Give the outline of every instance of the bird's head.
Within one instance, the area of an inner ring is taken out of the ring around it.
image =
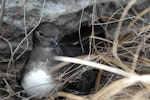
[[[33,39],[32,37],[33,41],[33,48],[34,46],[47,47],[54,47],[54,48],[58,46],[58,40],[59,30],[56,26],[51,24],[52,23],[45,22],[43,23],[42,23],[34,30],[33,35]]]
[[[56,54],[61,54],[61,52],[58,41],[58,38],[60,31],[56,26],[52,24],[47,22],[44,22],[42,23],[34,30],[32,40],[33,38],[33,48],[40,47],[45,48],[49,48],[53,49],[58,53]]]

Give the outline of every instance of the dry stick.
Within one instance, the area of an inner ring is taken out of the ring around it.
[[[5,83],[7,88],[7,93],[8,91],[9,95],[11,95],[15,93],[9,84],[4,77],[3,79]]]
[[[81,47],[81,48],[84,53],[84,50],[81,37],[81,33],[80,33],[82,21],[83,16],[84,12],[84,9],[82,9],[80,20],[78,33],[79,35],[79,40]]]
[[[145,30],[149,30],[150,29],[150,25],[146,25],[148,26],[145,26],[139,29],[138,32],[143,32]]]
[[[92,42],[93,40],[93,47],[97,53],[98,51],[96,45],[95,39],[91,39]],[[94,25],[92,25],[92,31],[91,36],[95,36],[94,31]]]
[[[120,21],[116,29],[115,35],[115,39],[113,43],[113,49],[112,47],[113,53],[113,54],[116,58],[118,60],[121,62],[120,58],[119,58],[117,53],[118,39],[120,31],[123,21]],[[120,19],[126,18],[124,17],[128,14],[127,13],[131,7],[137,0],[131,0],[125,8]]]
[[[95,19],[96,17],[95,17],[95,12],[96,12],[96,0],[93,1],[94,2],[94,5],[93,5],[93,11],[92,11],[92,21],[91,24],[92,24],[92,32],[91,32],[91,36],[95,36],[94,32],[95,30],[94,30],[94,23],[95,23]],[[90,43],[93,43],[93,47],[97,53],[98,51],[96,45],[95,39],[92,39],[92,38],[90,39]],[[89,46],[92,47],[92,45]],[[90,49],[91,49],[91,48]],[[91,51],[91,50],[90,50]]]
[[[22,90],[18,92],[14,92],[14,94],[12,94],[2,99],[3,100],[10,100],[10,96],[11,97],[15,95],[17,95],[19,97],[17,94],[19,94],[25,91],[23,90]],[[20,96],[20,98],[21,98],[21,97]]]
[[[51,69],[50,70],[51,73],[69,64],[71,63],[63,62],[55,66]],[[90,56],[88,55],[85,55],[76,57],[77,58],[84,59],[88,59],[86,58]],[[96,59],[97,57],[93,55],[95,54],[91,54],[90,57],[91,61],[92,59]],[[71,75],[72,76],[68,79],[64,81],[66,82],[62,83],[65,84],[67,81],[72,79],[73,75]],[[82,66],[84,65],[79,65],[78,68]],[[94,58],[91,58],[92,55]],[[100,59],[95,60],[98,61]],[[69,73],[71,72],[68,72],[65,74]],[[67,68],[66,72],[68,70]],[[72,65],[72,67],[73,67],[73,66]],[[71,67],[70,66],[70,68],[71,68]],[[64,73],[65,73],[65,72],[64,71]],[[75,75],[75,74],[74,73],[74,75]],[[77,75],[77,74],[76,73],[76,75]],[[61,77],[62,77],[62,76],[61,75]]]
[[[115,65],[117,64],[113,65],[113,63],[109,61],[111,60],[107,58],[112,58],[110,57],[103,56],[99,54],[99,55],[101,59],[102,60],[108,64],[109,66],[116,67]],[[121,68],[122,68],[122,67],[121,66]],[[125,71],[126,71],[126,70],[125,69]]]
[[[51,73],[52,73],[56,71],[63,67],[69,65],[67,64],[71,64],[68,62],[62,62],[52,67],[49,71]],[[88,56],[89,58],[89,55],[82,55],[83,56],[78,56],[75,58],[86,59]],[[64,80],[66,81],[62,84],[64,84],[68,81]],[[90,57],[91,56],[93,55],[90,55]],[[82,66],[81,64],[80,66]],[[66,69],[66,71],[67,71],[67,70]],[[68,80],[69,80],[69,79],[68,78]]]
[[[54,98],[60,97],[64,97],[68,98],[72,100],[90,100],[87,98],[83,97],[72,94],[64,92],[58,92],[55,96],[54,94]],[[49,100],[49,99],[48,98],[48,100]]]
[[[136,55],[135,53],[133,61],[132,66],[132,71],[135,72],[136,67],[139,56],[139,54],[142,48],[142,45],[140,43],[136,51]]]
[[[149,30],[150,29],[150,25],[146,25],[148,26],[145,26],[141,28],[136,30],[137,32],[136,33],[139,33],[145,31],[145,30]],[[136,35],[133,35],[134,33],[131,33],[119,42],[120,46],[123,42],[123,41],[127,41],[126,40],[133,37],[134,36]],[[148,36],[147,35],[147,37],[148,37]]]
[[[127,72],[124,73],[124,72],[120,71],[120,69],[118,71],[116,70],[116,71],[113,71],[113,69],[115,69],[115,68],[108,67],[107,65],[97,64],[93,62],[85,61],[84,60],[80,61],[79,59],[78,60],[73,58],[69,58],[69,57],[67,57],[68,59],[66,59],[66,57],[63,57],[63,58],[61,57],[62,59],[60,59],[60,57],[56,57],[56,60],[61,60],[61,61],[69,61],[69,62],[73,62],[74,63],[84,64],[84,65],[92,66],[92,67],[100,68],[100,69],[103,69],[111,72],[115,72],[116,73],[117,72],[117,74],[121,74],[125,76],[127,75],[128,76],[128,75],[130,76],[130,75],[132,76],[133,74],[127,73]],[[107,66],[107,69],[106,66]],[[65,59],[64,59],[65,58]],[[105,67],[105,68],[104,68]]]
[[[96,4],[96,0],[93,0],[94,6],[93,4],[92,15],[92,20],[91,24],[93,25],[95,21],[95,14]]]
[[[102,71],[100,68],[95,82],[95,93],[98,92],[101,81]],[[94,62],[100,61],[99,54],[98,56],[94,56],[91,60],[96,59]]]
[[[133,96],[131,100],[137,100],[138,97],[140,100],[150,100],[145,98],[144,97],[144,96],[148,98],[149,97],[150,89],[144,89],[138,92]],[[146,95],[146,93],[147,93],[147,94]]]
[[[64,68],[63,67],[70,64],[69,62],[62,62],[52,67],[49,71],[51,73],[52,73],[60,69],[60,68]],[[76,57],[77,58],[83,59],[83,58],[87,57],[87,55],[84,55]]]
[[[137,96],[136,98],[136,96],[132,96],[132,99],[129,100],[150,100],[150,99],[145,97],[141,97]]]
[[[95,84],[95,92],[96,94],[99,90],[99,87],[101,82],[102,72],[104,71],[100,70],[99,70]]]
[[[131,22],[125,30],[124,32],[132,27],[142,16],[150,12],[150,7],[146,9],[136,16],[132,22]],[[130,33],[125,39],[121,40],[121,42],[119,43],[121,43],[129,38],[133,37],[132,33],[131,35]],[[143,28],[140,29],[145,30]],[[148,29],[147,27],[146,29]],[[140,32],[141,32],[141,31],[140,30]]]
[[[56,60],[69,62],[74,63],[78,63],[79,64],[88,66],[93,67],[99,69],[100,69],[111,72],[116,74],[121,75],[125,77],[135,76],[137,74],[133,74],[122,70],[117,68],[110,67],[110,66],[98,63],[96,63],[89,61],[79,59],[75,58],[68,57],[56,56],[53,58]]]
[[[131,82],[135,82],[139,81],[145,83],[150,84],[150,75],[141,75],[141,76],[127,72],[117,68],[113,68],[107,65],[102,65],[104,64],[97,63],[90,61],[88,61],[80,59],[70,57],[56,56],[53,58],[56,60],[69,62],[73,63],[77,63],[83,65],[89,66],[99,69],[103,69],[103,70],[118,74],[119,75],[121,75],[125,77],[129,77],[130,80],[127,82],[133,81]]]
[[[127,20],[132,18],[136,18],[134,15],[133,17],[121,19],[113,21],[102,23],[97,23],[99,24],[96,23],[92,25],[102,25],[109,24],[118,23],[116,22]]]
[[[150,60],[149,60],[145,58],[140,58],[139,60],[143,62],[146,63],[147,61],[147,66],[150,62]],[[92,38],[99,39],[107,42],[112,43],[111,41],[98,37],[90,37]],[[127,71],[132,71],[129,67],[124,65],[125,66],[120,68],[122,68]],[[109,61],[114,63],[116,64],[120,62],[116,61],[118,62],[115,61],[115,63],[114,60],[108,57],[105,59],[109,59]],[[135,56],[137,56],[129,51],[129,53],[134,57]],[[128,50],[125,49],[127,48],[123,48],[124,50],[128,51]],[[119,44],[119,48],[120,46],[122,49],[122,45],[121,47]],[[127,57],[129,56],[123,55]],[[120,66],[120,64],[118,65]],[[144,62],[144,61],[145,61],[146,62]]]
[[[111,93],[111,91],[110,90],[111,88],[108,91],[105,91],[106,88],[104,88],[104,90],[107,96],[108,96],[108,94],[110,92]],[[98,96],[102,94],[102,90],[99,92],[99,94],[96,95]],[[114,85],[115,89],[113,90],[113,88],[112,88],[112,93],[113,91],[116,90],[116,87]],[[107,100],[108,98],[105,98],[105,99],[103,98],[103,99],[101,98],[100,100],[102,99],[102,100],[104,99],[104,100]],[[94,99],[94,100],[97,100],[97,99]],[[120,85],[120,83],[118,85]],[[120,89],[120,87],[118,89]],[[134,78],[133,78],[134,79]],[[136,78],[135,79],[136,79]],[[148,79],[148,78],[147,78]],[[113,86],[113,85],[112,85]],[[108,92],[109,91],[109,92]],[[94,97],[93,97],[94,98]]]
[[[130,29],[134,24],[135,23],[139,20],[137,19],[139,19],[144,15],[150,12],[150,7],[146,9],[136,16],[136,17],[128,26],[126,30]]]
[[[106,23],[107,23],[108,23],[108,24],[106,24],[105,29],[106,27],[106,31],[107,29],[109,24],[110,21],[111,23],[112,18],[113,20],[113,16],[114,16],[122,9],[119,9],[116,11],[111,15]],[[110,36],[107,31],[106,32],[107,36]],[[112,32],[112,34],[113,34],[113,33]]]
[[[133,15],[127,13],[128,18],[131,20],[133,19],[133,16]],[[123,10],[124,10],[124,8],[122,4],[121,3],[120,1],[119,3],[120,5]],[[137,17],[135,16],[134,16],[135,19]],[[132,8],[131,7],[131,9],[132,9]],[[131,18],[131,16],[132,16],[132,17]]]
[[[27,36],[27,32],[26,21],[26,5],[24,5],[24,26],[25,36]],[[29,42],[28,38],[26,38],[26,42],[27,46],[25,49],[16,59],[17,60],[28,50],[29,46]],[[25,0],[24,1],[25,3]]]
[[[118,44],[122,45],[124,43],[130,42],[128,41],[133,38],[135,35],[136,34],[138,33],[134,30],[132,30],[134,31],[126,36],[121,36],[119,39],[119,43]]]
[[[5,12],[5,4],[6,0],[2,0],[1,10],[0,15],[0,28],[2,26],[3,18],[3,16]]]
[[[109,57],[103,57],[106,59],[110,62],[114,64],[128,72],[131,72],[135,74],[137,73],[133,72],[132,71],[129,67],[130,66],[128,66],[124,64],[122,64],[118,61],[116,61],[116,60]]]
[[[150,25],[148,25],[144,27],[139,29],[139,30],[136,31],[140,32],[144,32],[142,31],[150,29]],[[142,84],[147,88],[148,88],[150,87],[146,84]]]
[[[127,66],[123,64],[120,62],[119,65],[122,66],[123,69],[129,72],[131,72],[131,69]],[[91,38],[99,39],[113,44],[113,42],[99,37],[92,37],[91,35]],[[133,56],[135,55],[130,51],[129,51],[125,48],[120,45],[117,45],[127,51]],[[119,61],[118,60],[118,62],[119,62]]]
[[[112,80],[115,75],[116,74],[112,74],[109,78],[108,80],[104,85],[102,89],[106,87],[108,84],[112,83]]]
[[[0,36],[0,38],[4,40],[4,41],[8,43],[10,49],[11,55],[12,57],[13,55],[12,56],[13,52],[13,51],[11,43],[6,39],[4,37]],[[10,66],[11,62],[12,61],[14,60],[9,59],[9,61],[8,66]],[[6,74],[8,78],[9,76],[8,71],[9,69],[7,66],[7,73]]]
[[[109,100],[111,96],[115,95],[116,94],[121,91],[121,90],[134,84],[137,82],[141,82],[145,83],[150,84],[150,75],[143,75],[141,76],[133,76],[126,78],[121,79],[114,82],[109,85],[101,90],[93,96],[91,100]]]

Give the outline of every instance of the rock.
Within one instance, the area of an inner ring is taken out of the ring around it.
[[[35,26],[39,20],[42,12],[43,14],[42,22],[44,21],[51,22],[57,20],[55,21],[59,20],[57,18],[63,15],[70,15],[69,17],[73,19],[76,16],[71,16],[70,13],[75,13],[94,4],[94,3],[98,3],[103,4],[104,2],[104,10],[106,9],[110,9],[109,6],[109,5],[112,1],[118,9],[120,6],[120,4],[125,5],[131,0],[121,0],[119,5],[118,0],[60,0],[47,0],[43,9],[43,6],[44,0],[42,1],[36,1],[35,3],[35,0],[24,0],[20,1],[20,0],[9,1],[10,0],[6,1],[5,10],[4,22],[9,23],[13,20],[15,21],[11,24],[17,27],[19,29],[24,30],[24,15],[26,16],[26,23],[27,29]],[[147,0],[137,0],[136,6],[137,5],[142,3]],[[63,17],[63,22],[69,23],[67,17],[65,20]],[[24,14],[23,9],[23,5],[25,5],[25,10],[26,10],[25,14]],[[14,16],[17,16],[16,20],[15,18],[14,20]],[[19,11],[19,15],[15,15],[18,13]],[[79,18],[81,17],[79,16],[78,16]],[[24,2],[27,1],[26,3]],[[60,20],[62,21],[61,18]]]

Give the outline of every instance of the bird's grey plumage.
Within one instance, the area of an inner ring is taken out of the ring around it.
[[[31,72],[36,71],[39,69],[43,71],[43,72],[38,71],[41,73],[45,72],[47,76],[50,76],[49,81],[47,82],[51,82],[51,80],[52,77],[49,72],[50,68],[58,63],[58,61],[54,61],[53,57],[60,54],[60,48],[57,41],[58,37],[59,31],[56,27],[57,26],[52,25],[49,23],[43,23],[39,25],[33,33],[33,38],[32,36],[33,42],[33,49],[27,61],[21,71],[19,72],[18,77],[18,81],[22,82],[21,83],[21,84],[29,96],[34,95],[32,92],[32,89],[34,87],[26,87],[26,85],[28,85],[26,78],[29,74]],[[43,94],[42,95],[40,91],[36,91],[36,92],[40,92],[40,94],[35,95],[35,97],[40,98],[40,96],[42,97],[49,96],[46,94],[50,94],[50,91],[52,94],[52,89],[51,87],[48,91],[48,93]],[[48,84],[54,84],[52,85],[46,85],[48,86],[52,86],[57,85],[54,83],[45,83]],[[38,78],[41,75],[37,75]],[[45,92],[43,91],[42,91],[43,93]],[[30,90],[31,88],[31,91],[28,90]],[[40,85],[39,83],[38,85]],[[27,89],[28,88],[30,89]]]
[[[69,76],[70,74],[66,75],[64,79],[65,80],[56,80],[53,78],[55,78],[65,71],[68,67],[61,69],[53,73],[51,73],[49,72],[52,67],[59,63],[58,61],[55,61],[53,57],[56,55],[69,56],[73,56],[71,57],[83,55],[83,53],[80,47],[73,45],[66,45],[63,43],[59,43],[58,37],[60,34],[61,33],[59,29],[55,26],[49,23],[41,23],[36,29],[33,33],[33,38],[32,36],[33,42],[33,49],[27,61],[24,66],[19,73],[17,77],[17,79],[21,84],[23,87],[25,91],[29,96],[33,96],[37,98],[46,97],[52,94],[56,91],[57,91],[63,87],[62,85],[62,81],[70,79]],[[94,84],[95,80],[95,76],[97,75],[97,71],[90,70],[88,71],[87,72],[87,76],[85,72],[81,77],[81,79],[79,79],[76,82],[72,84],[72,83],[67,85],[66,91],[72,92],[73,91],[83,92],[83,94],[84,94],[88,93]],[[41,82],[36,80],[40,80],[45,81],[47,82],[44,84],[49,84],[44,87],[43,87],[36,83]],[[72,72],[72,74],[76,72],[80,73],[80,75],[82,71],[81,72],[82,67],[79,67],[78,69]],[[39,85],[39,89],[38,87],[37,89],[38,86],[36,86],[33,84]],[[43,79],[44,76],[46,78],[49,78],[47,79]],[[45,92],[43,91],[46,91],[45,94],[41,94]],[[89,78],[92,77],[92,78],[90,81]],[[32,89],[34,86],[35,88],[36,89]],[[33,82],[36,81],[38,82],[35,83]],[[34,74],[30,73],[33,72],[34,72]],[[35,93],[39,93],[40,94],[35,94]],[[42,78],[41,76],[43,75],[43,76]],[[37,75],[40,74],[42,75]],[[33,83],[30,82],[32,81]]]

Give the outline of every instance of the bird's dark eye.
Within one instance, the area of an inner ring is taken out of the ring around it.
[[[43,32],[42,31],[38,31],[38,33],[40,36],[44,36]]]

